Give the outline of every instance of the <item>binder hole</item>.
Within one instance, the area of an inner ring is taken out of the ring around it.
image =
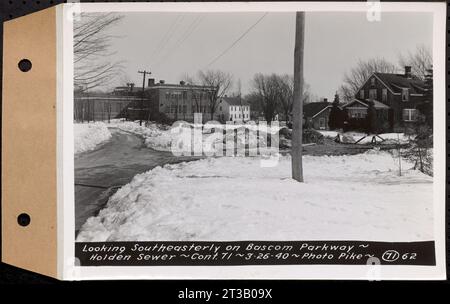
[[[32,69],[32,64],[30,60],[26,59],[23,59],[19,61],[18,65],[19,69],[23,72],[27,72]]]
[[[29,225],[31,221],[31,219],[29,215],[25,213],[23,213],[19,215],[17,219],[19,225],[25,227]]]

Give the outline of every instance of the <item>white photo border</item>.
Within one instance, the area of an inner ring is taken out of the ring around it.
[[[106,266],[87,267],[78,266],[75,257],[75,237],[74,233],[75,219],[74,194],[73,94],[73,25],[72,12],[237,12],[292,12],[296,11],[317,12],[363,12],[368,10],[370,2],[208,2],[175,3],[82,3],[62,4],[57,7],[57,35],[58,43],[57,52],[58,58],[57,69],[58,73],[57,86],[57,133],[58,227],[58,278],[66,280],[120,279],[349,279],[368,280],[372,265],[307,265],[207,266]],[[433,12],[433,61],[434,83],[434,174],[433,182],[434,196],[434,226],[436,266],[419,266],[381,265],[379,278],[385,280],[438,280],[446,278],[445,221],[446,138],[445,134],[446,114],[445,86],[446,82],[445,68],[446,2],[431,3],[417,2],[381,2],[380,6],[381,12]]]

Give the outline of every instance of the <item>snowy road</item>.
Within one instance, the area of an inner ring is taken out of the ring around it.
[[[110,129],[112,136],[111,140],[100,146],[95,150],[79,154],[75,156],[75,211],[76,221],[75,226],[77,234],[80,228],[89,217],[96,215],[99,210],[103,208],[108,199],[119,187],[130,182],[135,175],[149,170],[155,167],[169,163],[176,163],[196,159],[192,157],[175,157],[170,152],[158,151],[146,147],[143,143],[143,139],[133,134],[121,131],[117,129]]]

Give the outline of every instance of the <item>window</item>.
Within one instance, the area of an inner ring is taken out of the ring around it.
[[[415,109],[403,109],[403,121],[415,121],[417,117],[417,110]]]
[[[387,102],[387,89],[383,88],[385,89],[382,89],[382,102]]]
[[[348,109],[349,113],[349,117],[354,118],[365,118],[367,115],[367,109],[363,108],[350,108]]]
[[[361,90],[359,96],[360,94],[360,99],[364,99],[364,90]]]
[[[372,77],[371,80],[371,85],[374,86],[375,84],[375,77]]]
[[[402,101],[409,101],[409,89],[407,88],[402,88]]]
[[[325,118],[320,118],[319,121],[319,129],[325,129]]]
[[[369,99],[374,100],[378,99],[377,98],[377,89],[370,89],[369,92]]]

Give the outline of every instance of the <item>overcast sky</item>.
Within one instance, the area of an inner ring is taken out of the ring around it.
[[[241,40],[229,51],[213,64],[207,65],[220,54],[261,17],[264,13],[123,13],[124,17],[119,26],[114,27],[114,34],[120,37],[113,41],[112,46],[117,60],[125,60],[125,69],[126,77],[121,77],[121,81],[132,81],[142,86],[142,75],[136,72],[143,69],[150,70],[156,81],[163,79],[168,83],[177,83],[186,74],[194,74],[201,69],[219,69],[232,73],[235,80],[241,79],[243,93],[247,93],[251,87],[251,80],[255,73],[293,73],[293,59],[295,24],[295,13],[269,13]],[[313,94],[331,99],[342,82],[344,74],[360,59],[383,57],[397,65],[399,54],[414,50],[417,45],[423,44],[431,48],[432,44],[432,13],[382,13],[380,22],[368,22],[365,13],[307,13],[305,29],[305,81],[309,84]]]

